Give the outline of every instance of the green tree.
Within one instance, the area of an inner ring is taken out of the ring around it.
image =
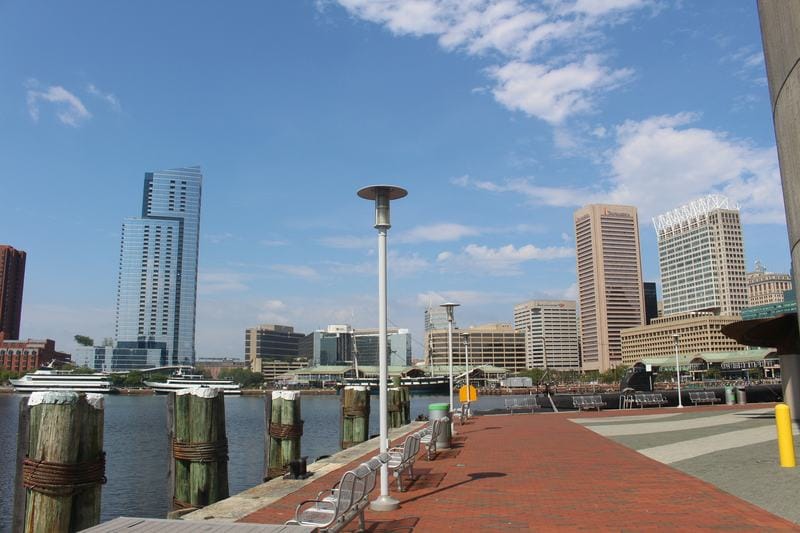
[[[132,370],[126,375],[124,382],[125,387],[141,387],[143,384],[143,373],[136,370]]]
[[[259,373],[253,372],[247,369],[240,368],[222,369],[219,375],[220,379],[229,379],[245,388],[254,388],[260,386],[263,381],[263,375]]]
[[[83,335],[76,335],[75,334],[74,339],[79,345],[86,346],[94,346],[94,340],[90,337]]]

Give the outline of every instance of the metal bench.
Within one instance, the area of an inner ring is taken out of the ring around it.
[[[715,393],[710,391],[690,391],[689,394],[690,401],[692,401],[695,406],[701,403],[709,403],[713,404],[718,402],[721,400],[716,397]]]
[[[382,464],[389,462],[389,455],[385,453],[373,458],[353,470],[346,472],[339,481],[332,488],[319,492],[316,499],[303,501],[296,508],[295,519],[287,521],[286,525],[293,524],[316,527],[322,531],[331,533],[340,531],[356,517],[360,518],[360,530],[365,530],[365,522],[364,511],[369,504],[369,497],[376,485],[378,473]]]
[[[396,447],[389,450],[389,455],[388,468],[397,479],[397,483],[398,491],[402,492],[405,490],[402,481],[402,472],[408,471],[409,479],[414,480],[413,471],[413,467],[419,448],[421,436],[417,432],[406,437],[402,446]]]
[[[442,432],[450,422],[449,418],[445,417],[444,418],[434,419],[427,428],[420,432],[420,443],[426,447],[426,457],[428,461],[432,460],[436,453],[436,449],[437,441]]]
[[[353,507],[353,503],[362,499],[366,484],[363,480],[367,473],[362,469],[358,474],[356,470],[346,471],[341,479],[331,491],[329,496],[312,500],[306,500],[297,505],[295,512],[295,518],[286,522],[287,526],[293,524],[316,527],[321,531],[330,532],[339,531],[360,513],[350,512]],[[361,476],[362,481],[358,482]],[[361,492],[357,492],[360,488]]]
[[[535,396],[532,395],[520,398],[505,398],[505,408],[513,415],[514,410],[526,409],[530,409],[531,413],[535,413],[535,409],[539,408],[538,400]]]
[[[600,395],[593,395],[591,396],[573,396],[573,405],[578,411],[582,410],[597,409],[598,412],[602,407],[607,406]]]
[[[662,406],[668,402],[661,393],[637,393],[634,398],[637,405],[641,408],[652,406]]]

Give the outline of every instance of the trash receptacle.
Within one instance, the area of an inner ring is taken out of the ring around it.
[[[735,403],[734,387],[730,385],[727,385],[724,392],[726,405],[734,405]]]
[[[429,405],[429,420],[448,418],[449,412],[449,403],[433,403]],[[444,425],[444,431],[441,431],[437,439],[437,449],[451,449],[451,424],[448,423]]]
[[[738,386],[736,389],[736,397],[737,403],[743,405],[747,403],[746,390],[747,389],[743,386]]]

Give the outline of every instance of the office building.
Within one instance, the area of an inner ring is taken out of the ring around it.
[[[195,316],[202,175],[199,166],[145,173],[141,216],[125,219],[122,230],[116,316],[116,344],[111,364],[113,371],[176,364],[193,365],[195,360]]]
[[[675,356],[675,335],[678,335],[678,354],[683,355],[691,355],[703,352],[726,352],[747,349],[722,333],[722,327],[739,320],[739,316],[725,315],[721,316],[710,312],[688,312],[655,318],[650,324],[628,329],[622,332],[622,346],[623,364],[629,366],[644,359]]]
[[[525,332],[521,331],[516,331],[511,324],[488,324],[464,329],[453,329],[453,364],[462,368],[466,364],[464,342],[461,334],[465,332],[469,333],[469,367],[488,365],[505,369],[513,372],[526,370]],[[448,333],[447,329],[428,331],[430,346],[429,357],[426,364],[438,367],[443,367],[449,365],[448,345]]]
[[[428,306],[424,312],[424,340],[423,355],[426,361],[429,357],[431,340],[429,333],[434,330],[447,329],[448,327],[447,313],[445,308],[438,306]],[[452,328],[457,328],[457,324],[454,319]]]
[[[7,245],[0,245],[0,330],[7,339],[19,339],[26,257],[26,253]]]
[[[5,339],[0,332],[0,368],[20,374],[34,371],[53,362],[55,367],[71,362],[70,354],[56,351],[55,346],[55,341],[50,339],[40,340],[29,339],[25,340]]]
[[[792,290],[792,280],[790,274],[767,272],[766,268],[758,261],[756,261],[754,272],[747,273],[746,278],[748,297],[748,307],[784,302],[784,292]]]
[[[736,315],[744,307],[748,305],[742,232],[738,207],[726,197],[718,195],[709,195],[654,218],[653,223],[657,232],[664,315],[693,311],[706,311],[726,315]]]
[[[247,328],[245,336],[245,360],[249,363],[251,371],[259,373],[263,372],[262,363],[268,361],[291,361],[299,357],[299,341],[304,338],[306,334],[294,332],[294,328],[290,326],[265,324],[252,328]]]
[[[576,302],[568,300],[535,300],[515,305],[514,310],[514,329],[525,333],[526,368],[546,368],[556,370],[580,370],[580,362]]]
[[[378,366],[379,338],[378,329],[355,329],[348,325],[329,325],[326,329],[313,332],[301,339],[299,343],[299,356],[308,359],[311,366],[350,365],[358,364],[368,366]],[[409,366],[411,361],[411,336],[408,329],[388,328],[387,335],[388,366]]]
[[[410,366],[412,354],[411,335],[408,329],[399,328],[389,328],[387,334],[388,366]],[[379,331],[375,329],[359,329],[354,331],[355,347],[359,365],[379,366]]]
[[[580,315],[581,357],[582,369],[604,372],[622,363],[621,330],[644,324],[645,316],[637,211],[635,207],[627,206],[594,204],[583,207],[574,213]]]
[[[653,319],[658,318],[659,314],[659,305],[657,297],[657,288],[655,282],[644,282],[643,287],[643,292],[645,308],[645,324],[650,324]]]
[[[424,310],[424,330],[428,331],[436,329],[447,329],[448,326],[447,313],[445,308],[438,306],[434,307],[430,306]],[[453,327],[456,327],[456,323],[454,319]]]

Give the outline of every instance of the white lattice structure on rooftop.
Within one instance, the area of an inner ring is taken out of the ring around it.
[[[658,237],[664,315],[693,311],[713,311],[722,315],[735,315],[744,307],[748,305],[743,240],[738,206],[728,198],[718,195],[708,195],[653,219]]]
[[[659,240],[670,230],[682,226],[692,226],[701,223],[706,216],[713,211],[721,209],[730,210],[739,210],[739,206],[735,202],[724,196],[716,194],[711,194],[704,197],[697,199],[666,213],[653,218],[652,220],[658,236]]]

